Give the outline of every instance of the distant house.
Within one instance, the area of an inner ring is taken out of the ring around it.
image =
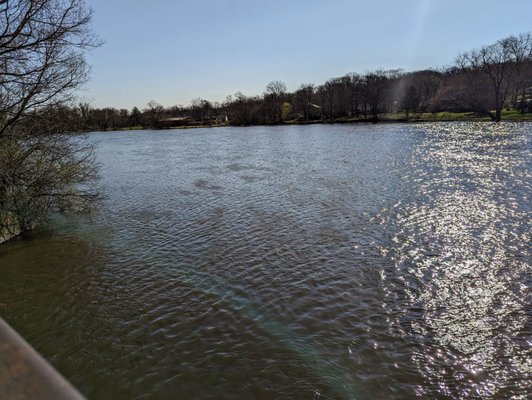
[[[189,116],[186,116],[182,117],[172,117],[160,119],[159,122],[161,127],[165,127],[167,128],[171,127],[184,126],[189,124],[194,120]]]
[[[322,117],[322,107],[316,104],[312,103],[310,103],[309,112],[310,110],[310,118]]]
[[[226,115],[218,115],[214,116],[214,118],[217,123],[227,123],[228,121],[228,116]]]

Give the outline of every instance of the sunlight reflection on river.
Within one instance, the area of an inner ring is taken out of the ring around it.
[[[465,130],[462,125],[434,126],[427,128],[428,140],[416,149],[413,158],[424,160],[411,178],[418,181],[413,201],[398,208],[395,223],[401,228],[394,240],[397,244],[394,254],[397,270],[393,277],[404,289],[407,297],[400,316],[411,321],[404,331],[419,337],[420,349],[413,354],[413,360],[424,375],[440,393],[454,397],[482,397],[524,395],[528,384],[518,379],[532,372],[529,345],[523,335],[527,322],[526,302],[530,293],[526,277],[530,275],[530,232],[528,224],[519,224],[529,219],[530,172],[524,164],[530,159],[511,156],[513,148],[526,152],[528,137],[515,135],[507,126],[473,126]],[[427,389],[419,388],[420,394],[426,394]]]

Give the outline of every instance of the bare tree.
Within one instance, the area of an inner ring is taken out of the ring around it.
[[[100,44],[90,30],[92,12],[86,6],[83,0],[9,0],[0,2],[0,241],[7,236],[29,229],[52,209],[66,210],[83,208],[97,197],[93,187],[88,186],[96,174],[91,149],[74,137],[61,134],[76,129],[72,123],[74,115],[64,107],[73,99],[74,91],[88,79],[89,68],[84,59],[84,51]]]
[[[386,98],[386,90],[388,89],[389,81],[389,74],[385,71],[379,71],[364,74],[361,87],[362,95],[364,102],[364,108],[368,107],[372,116],[373,121],[378,121],[378,114],[384,111],[384,106]]]
[[[280,81],[272,81],[267,84],[266,89],[264,96],[264,99],[266,111],[266,119],[270,122],[277,123],[281,122],[282,118],[282,109],[283,97],[286,93],[287,89],[285,84]]]
[[[323,107],[323,116],[328,119],[334,119],[336,116],[336,107],[337,87],[333,78],[319,87],[317,91],[318,93],[322,109]]]
[[[471,86],[478,82],[479,78],[484,78],[491,86],[491,93],[492,99],[486,112],[491,116],[494,121],[500,121],[502,110],[512,91],[517,90],[519,82],[521,78],[522,67],[525,61],[532,59],[532,35],[530,33],[517,36],[511,36],[505,39],[500,40],[493,44],[482,48],[461,54],[457,57],[456,64],[461,69],[465,76],[471,78]],[[491,109],[495,110],[495,114],[492,113]]]
[[[314,94],[315,88],[313,84],[302,84],[296,92],[294,97],[294,101],[297,112],[301,111],[304,119],[309,120],[311,116],[311,112],[312,102]]]
[[[164,111],[164,107],[161,104],[154,100],[152,100],[147,103],[146,108],[142,111],[144,111],[145,121],[145,125],[152,128],[157,128],[160,126],[160,122],[162,115]]]
[[[213,107],[212,103],[206,100],[200,98],[196,98],[191,101],[190,110],[191,117],[196,121],[200,121],[204,122],[204,120],[210,118],[213,111]]]
[[[260,116],[264,115],[263,108],[263,102],[261,98],[257,97],[247,97],[241,92],[237,92],[232,96],[228,96],[225,105],[223,106],[227,111],[232,125],[249,125],[253,124],[264,123],[264,119]]]
[[[350,97],[349,95],[350,103],[350,108],[349,115],[358,118],[360,113],[360,104],[362,101],[362,94],[363,78],[359,74],[355,73],[348,74],[350,81]]]

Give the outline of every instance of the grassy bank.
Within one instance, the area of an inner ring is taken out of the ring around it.
[[[405,121],[411,122],[416,121],[424,122],[453,121],[491,121],[490,117],[486,115],[482,116],[471,112],[458,113],[448,112],[440,112],[436,113],[423,113],[411,114],[407,117],[406,113],[398,113],[382,115],[382,120]],[[502,121],[532,121],[532,113],[523,114],[516,110],[502,110]]]
[[[379,114],[377,122],[449,122],[472,121],[479,121],[492,122],[490,116],[483,116],[470,112],[457,113],[453,112],[439,112],[437,113],[418,113],[414,114],[396,113]],[[368,118],[361,117],[357,118],[339,118],[332,120],[300,121],[295,120],[287,123],[299,124],[297,123],[346,123],[369,122],[375,122],[369,115]],[[502,121],[532,121],[532,113],[523,114],[515,110],[504,110],[502,114]]]

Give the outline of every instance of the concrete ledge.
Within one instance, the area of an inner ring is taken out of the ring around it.
[[[0,317],[0,399],[13,400],[41,399],[46,400],[61,400],[65,399],[84,400],[83,396],[68,382],[4,321]]]

